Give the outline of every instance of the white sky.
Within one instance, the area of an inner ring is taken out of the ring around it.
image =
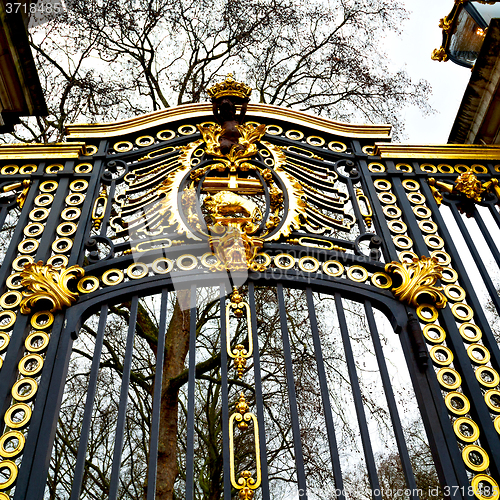
[[[405,111],[406,132],[408,139],[403,142],[415,144],[446,144],[449,134],[468,82],[470,78],[471,72],[468,68],[461,67],[449,61],[441,62],[431,60],[432,50],[441,46],[442,32],[438,26],[439,20],[449,14],[454,4],[453,0],[402,0],[410,14],[410,18],[403,27],[403,34],[400,38],[395,36],[387,39],[387,45],[386,49],[394,63],[396,68],[403,66],[413,79],[418,80],[423,78],[429,81],[433,90],[430,103],[437,113],[425,118],[418,109],[412,108]]]

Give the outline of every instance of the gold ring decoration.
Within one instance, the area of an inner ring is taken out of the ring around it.
[[[478,326],[472,323],[466,322],[459,327],[459,331],[462,337],[466,342],[470,343],[477,342],[482,336],[482,332]],[[468,332],[472,332],[472,335],[469,335]]]
[[[185,124],[187,125],[181,125],[178,129],[178,133],[185,136],[194,134],[197,130],[195,126],[190,124]]]
[[[272,135],[281,135],[283,132],[282,126],[281,128],[280,126],[273,124],[266,126],[266,133]]]
[[[10,460],[4,460],[0,462],[0,470],[5,470],[6,468],[9,472],[9,478],[4,481],[0,481],[0,490],[5,490],[11,488],[15,483],[17,479],[18,473],[18,469],[15,463]]]
[[[44,361],[41,355],[34,353],[36,354],[29,354],[25,356],[20,360],[18,365],[19,371],[23,376],[30,377],[35,377],[42,371]]]
[[[146,147],[151,145],[154,144],[155,141],[153,137],[151,136],[139,136],[135,141],[135,142],[137,146]]]
[[[359,265],[352,265],[354,266],[350,266],[347,272],[347,277],[351,280],[359,283],[363,283],[367,280],[369,275],[368,274],[367,270],[363,267]]]
[[[398,236],[393,237],[393,241],[396,247],[400,249],[407,250],[408,250],[413,246],[413,242],[412,239],[407,236],[402,235],[398,235]]]
[[[256,254],[256,256],[255,261],[266,268],[271,264],[271,257],[267,254],[263,252]],[[263,260],[263,261],[260,260],[264,259]]]
[[[325,143],[325,139],[321,138],[323,137],[315,136],[308,136],[306,139],[306,141],[309,145],[319,147],[323,146]]]
[[[446,332],[441,326],[433,324],[427,324],[423,329],[423,334],[426,340],[431,343],[434,344],[442,343],[446,337]]]
[[[162,257],[153,261],[152,265],[152,269],[154,273],[159,274],[167,274],[171,272],[174,266],[173,261],[167,258],[163,257]]]
[[[8,346],[10,341],[10,337],[4,332],[0,332],[0,353],[1,353],[5,352]]]
[[[494,419],[494,425],[495,429],[499,435],[500,433],[500,415]]]
[[[464,300],[466,296],[466,294],[465,290],[461,287],[457,285],[453,284],[448,284],[450,285],[445,286],[444,291],[445,294],[451,302],[452,301],[458,302]]]
[[[20,455],[24,447],[25,443],[25,438],[22,432],[16,430],[12,430],[5,433],[0,437],[0,456],[4,458],[15,458]],[[6,445],[10,443],[15,440],[17,440],[17,447],[7,449]]]
[[[378,179],[374,181],[374,185],[377,190],[380,191],[389,191],[392,187],[392,186],[391,182],[385,179]]]
[[[76,180],[71,182],[69,187],[72,191],[77,192],[81,192],[85,191],[88,187],[88,183],[86,180],[82,179],[78,179]]]
[[[6,412],[4,416],[4,421],[7,426],[12,429],[21,429],[27,426],[31,418],[32,413],[31,409],[27,404],[23,403],[18,403],[11,406]],[[18,415],[22,413],[22,416]],[[15,419],[13,418],[18,417]]]
[[[402,181],[402,184],[406,190],[411,191],[418,191],[419,187],[420,189],[420,184],[416,181],[412,179],[406,179]]]
[[[39,241],[31,238],[27,238],[19,243],[18,248],[19,253],[28,254],[35,253],[39,246]]]
[[[59,224],[56,230],[56,233],[60,236],[65,237],[73,235],[76,231],[77,230],[77,226],[75,223],[71,222],[64,222],[60,224]]]
[[[383,207],[383,211],[384,215],[388,218],[400,218],[402,213],[398,206],[392,205],[388,205]]]
[[[411,193],[407,193],[407,197],[410,202],[415,205],[421,205],[425,203],[426,199],[424,195],[420,193],[410,192]]]
[[[436,166],[428,163],[426,163],[420,165],[420,169],[425,172],[430,173],[436,173],[437,171],[437,170]]]
[[[421,205],[417,205],[412,208],[412,209],[415,215],[419,218],[423,219],[430,218],[432,214],[432,211],[427,207]]]
[[[108,270],[104,272],[101,279],[104,284],[109,286],[113,286],[118,284],[122,282],[124,278],[124,272],[119,269],[114,268]]]
[[[435,222],[427,220],[423,220],[419,221],[418,225],[422,232],[427,233],[433,233],[437,232],[438,228],[437,224]]]
[[[93,276],[84,276],[78,283],[77,288],[80,293],[90,293],[96,291],[99,287],[99,280],[97,277]]]
[[[198,265],[198,261],[196,257],[194,255],[190,254],[184,254],[176,259],[176,264],[179,269],[183,271],[189,271],[195,269]],[[185,263],[186,259],[190,263]]]
[[[498,483],[491,477],[485,474],[477,474],[471,481],[471,486],[473,490],[474,494],[478,500],[498,500],[500,497],[500,493]],[[481,486],[481,482],[487,484],[488,492],[492,493],[488,495],[484,495],[483,492],[485,490],[484,486]]]
[[[453,424],[454,431],[461,441],[468,443],[472,443],[478,439],[480,434],[479,428],[475,422],[471,419],[466,417],[457,418]]]
[[[473,471],[477,472],[481,472],[488,468],[489,464],[489,457],[484,449],[477,445],[466,445],[462,451],[462,458],[467,468]]]
[[[446,390],[454,391],[456,389],[461,385],[461,378],[458,372],[451,368],[448,367],[444,368],[440,368],[436,374],[438,381],[442,387]]]
[[[454,166],[455,172],[456,172],[461,174],[470,171],[470,169],[467,165],[459,164],[458,164]]]
[[[322,269],[325,274],[329,276],[336,277],[341,277],[344,272],[344,267],[340,262],[333,260],[329,260],[325,262],[324,262],[322,266]]]
[[[79,174],[90,173],[93,169],[93,165],[89,163],[81,163],[74,167],[74,172]]]
[[[85,148],[84,156],[91,156],[97,153],[98,152],[98,148],[94,145],[86,145]]]
[[[23,233],[28,237],[33,237],[35,238],[41,235],[44,230],[44,226],[40,223],[32,223],[34,222],[30,223],[24,228]]]
[[[435,234],[432,234],[425,236],[424,240],[427,246],[432,249],[436,249],[438,250],[443,248],[444,246],[444,240],[439,236]]]
[[[7,330],[11,328],[14,324],[16,320],[16,315],[14,312],[10,311],[0,311],[0,330]]]
[[[33,257],[32,256],[22,255],[23,256],[19,256],[13,261],[12,265],[13,269],[20,272],[24,269],[24,265],[29,263],[33,263],[34,261]]]
[[[430,323],[436,321],[438,317],[438,313],[437,309],[433,306],[429,304],[422,304],[417,307],[417,315],[421,321]]]
[[[84,201],[86,196],[80,193],[70,193],[65,199],[66,204],[70,206],[76,206],[81,205]]]
[[[387,223],[387,224],[391,232],[397,234],[404,234],[407,230],[407,226],[403,221],[397,220],[392,220]]]
[[[404,163],[399,163],[395,165],[396,170],[397,170],[408,173],[411,172],[413,172],[413,168],[411,165]]]
[[[304,133],[298,130],[289,130],[285,132],[285,136],[288,138],[292,140],[299,140],[303,139],[304,135]]]
[[[450,264],[451,260],[451,256],[447,253],[441,250],[438,250],[431,252],[431,258],[433,257],[437,259],[440,266],[446,266]]]
[[[466,322],[470,321],[473,317],[474,313],[472,309],[469,305],[462,303],[456,303],[451,306],[451,310],[453,314],[457,320],[462,322]]]
[[[16,174],[19,170],[19,167],[16,165],[10,164],[12,165],[5,165],[0,171],[2,175],[12,175]]]
[[[345,145],[344,143],[337,141],[332,141],[328,143],[328,149],[335,152],[339,152],[341,153],[346,151],[347,149],[346,143]]]
[[[274,257],[274,264],[279,268],[284,270],[288,270],[294,267],[295,265],[295,260],[293,256],[289,254],[283,253],[279,254]],[[285,263],[282,263],[284,259]]]
[[[5,293],[0,297],[0,306],[4,309],[13,309],[17,307],[20,303],[22,299],[21,293],[17,291],[9,291]]]
[[[67,256],[63,255],[52,255],[47,261],[47,265],[50,264],[55,269],[60,269],[65,268],[68,264],[69,260]]]
[[[452,351],[448,347],[440,345],[435,345],[437,346],[432,347],[430,351],[430,356],[434,364],[441,366],[449,366],[453,361],[454,357]]]
[[[487,391],[486,391],[484,395],[485,404],[486,403],[490,410],[496,413],[500,413],[500,391],[495,389],[491,389]]]
[[[49,338],[48,334],[42,331],[34,331],[26,338],[25,342],[25,346],[27,350],[31,352],[36,353],[44,352],[48,346],[49,342]]]
[[[133,145],[131,142],[127,141],[119,141],[113,145],[113,149],[118,153],[127,152],[133,149]]]
[[[6,283],[7,287],[10,289],[19,289],[23,288],[23,285],[21,284],[22,280],[21,274],[19,272],[11,275],[7,278]]]
[[[57,188],[58,186],[58,182],[54,181],[45,181],[40,184],[39,188],[41,192],[45,193],[49,193],[54,192]]]
[[[33,164],[28,164],[22,166],[19,171],[20,174],[28,174],[36,172],[38,166]]]
[[[458,274],[453,268],[449,267],[442,267],[442,270],[441,275],[442,273],[441,281],[448,283],[455,283],[458,279]]]
[[[73,242],[70,238],[62,237],[64,238],[59,238],[53,241],[52,245],[51,246],[52,250],[56,253],[64,253],[68,251],[72,248],[73,244]]]
[[[439,164],[437,167],[438,171],[442,173],[447,173],[449,174],[454,173],[454,168],[451,166],[447,164]]]
[[[368,164],[368,170],[373,173],[378,173],[385,172],[385,167],[383,164],[375,162],[373,162]]]
[[[75,207],[69,207],[64,209],[61,213],[61,218],[65,221],[71,221],[75,220],[79,218],[81,214],[81,210],[79,208]]]
[[[53,195],[49,193],[45,193],[47,194],[43,194],[36,196],[34,202],[35,206],[46,206],[44,207],[51,205],[54,199]]]
[[[167,141],[172,139],[176,137],[176,133],[174,131],[170,130],[162,130],[158,132],[156,136],[159,140],[163,141]]]
[[[208,253],[203,254],[200,260],[202,265],[210,269],[211,268],[216,265],[220,263],[220,259],[215,254],[211,252],[206,252]],[[209,259],[213,261],[211,263]]]
[[[53,324],[54,320],[54,315],[49,311],[39,311],[34,314],[31,319],[31,324],[33,328],[40,329],[47,329]]]
[[[486,174],[488,173],[488,169],[485,166],[477,164],[473,164],[471,167],[471,169],[474,173],[479,174]]]
[[[37,383],[34,379],[30,378],[22,378],[15,382],[12,388],[12,397],[16,400],[22,402],[29,402],[34,398],[38,388]]]
[[[445,398],[445,404],[449,411],[457,415],[466,415],[470,410],[470,403],[467,397],[463,394],[459,392],[453,391],[447,394]]]
[[[53,164],[51,165],[50,165],[45,168],[45,172],[50,174],[54,174],[59,172],[63,170],[64,168],[64,166],[60,164]]]
[[[408,251],[398,252],[398,257],[400,261],[401,262],[412,263],[415,258],[419,259],[418,258],[417,256],[414,252]]]
[[[320,262],[316,258],[308,256],[304,256],[299,259],[298,265],[301,270],[305,272],[315,272],[319,269],[320,265]],[[310,267],[307,267],[307,264],[310,264]]]
[[[486,366],[479,366],[475,372],[476,378],[479,382],[482,385],[489,388],[494,388],[498,385],[500,381],[500,377],[497,372],[493,368]]]
[[[386,289],[390,288],[392,285],[392,278],[387,274],[383,272],[375,272],[371,277],[371,281],[373,285],[377,287],[377,288]]]
[[[29,214],[29,219],[35,222],[39,222],[44,220],[48,217],[49,213],[49,211],[47,208],[40,207],[33,209]]]
[[[378,193],[378,199],[379,199],[381,203],[388,204],[395,204],[397,200],[396,196],[392,193],[383,191],[383,192]]]
[[[374,155],[375,147],[371,145],[366,145],[362,147],[362,152],[370,156]]]
[[[149,270],[146,264],[139,262],[137,262],[132,264],[127,268],[126,272],[128,277],[132,279],[140,279],[148,275]]]

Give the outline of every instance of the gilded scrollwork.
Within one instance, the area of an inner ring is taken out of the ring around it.
[[[466,196],[467,198],[476,202],[481,202],[481,196],[485,189],[482,184],[473,173],[469,171],[461,174],[455,181],[455,190],[460,193]]]
[[[36,263],[30,263],[26,264],[21,272],[22,284],[27,290],[23,291],[23,298],[20,304],[20,311],[24,314],[28,314],[38,301],[49,301],[52,305],[51,312],[57,311],[70,306],[77,300],[79,294],[70,290],[69,286],[69,282],[74,279],[83,277],[85,273],[83,269],[76,265],[66,268],[55,268],[50,264],[44,265],[43,260]]]
[[[442,278],[442,268],[435,257],[430,258],[423,256],[419,259],[415,257],[412,262],[393,262],[386,264],[385,271],[399,275],[401,279],[401,285],[392,288],[392,291],[399,300],[408,304],[414,307],[421,305],[420,299],[424,298],[427,302],[431,301],[437,308],[445,308],[447,300],[442,287],[436,285],[437,280]]]

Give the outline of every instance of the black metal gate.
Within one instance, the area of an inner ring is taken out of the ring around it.
[[[2,251],[0,331],[2,359],[0,390],[4,427],[0,442],[0,499],[238,498],[499,498],[500,430],[499,352],[494,332],[500,305],[498,293],[499,176],[500,149],[461,146],[421,147],[390,145],[388,127],[344,125],[273,106],[249,105],[235,142],[224,150],[224,133],[209,104],[188,105],[113,124],[70,126],[65,145],[13,145],[0,147]]]

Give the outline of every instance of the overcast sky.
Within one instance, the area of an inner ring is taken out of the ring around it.
[[[454,4],[454,0],[402,0],[410,12],[410,20],[406,22],[403,34],[401,38],[396,37],[387,39],[387,50],[398,69],[404,63],[404,69],[415,79],[426,78],[434,89],[429,103],[438,111],[429,117],[423,117],[419,109],[410,109],[405,112],[406,130],[408,137],[404,142],[415,144],[445,144],[471,74],[468,68],[461,67],[451,62],[441,62],[430,60],[433,49],[441,47],[442,33],[438,26],[439,20],[449,14]]]

